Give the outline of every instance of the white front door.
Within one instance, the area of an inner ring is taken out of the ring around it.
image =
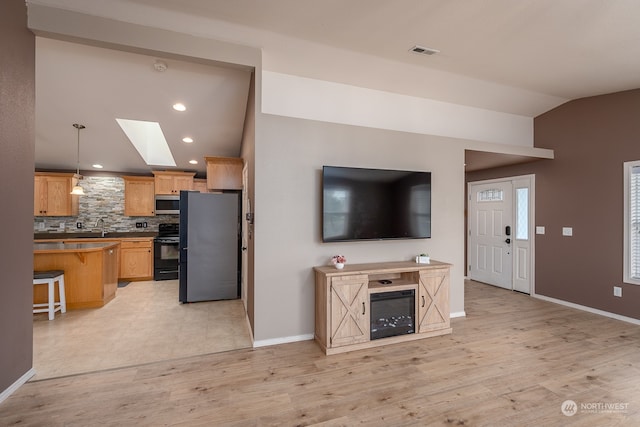
[[[470,185],[469,216],[469,275],[471,279],[505,288],[512,289],[513,256],[512,251],[513,230],[512,211],[512,183],[507,181]]]
[[[470,279],[530,294],[533,286],[534,258],[533,246],[534,214],[534,191],[535,177],[531,175],[470,183],[468,187],[468,275]]]

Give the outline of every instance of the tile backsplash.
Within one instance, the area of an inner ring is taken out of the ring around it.
[[[99,218],[104,219],[105,229],[110,232],[157,232],[159,223],[179,222],[179,215],[169,215],[137,217],[124,216],[124,181],[121,177],[113,176],[86,176],[79,182],[85,192],[85,196],[80,196],[79,203],[79,212],[77,217],[34,217],[34,233],[48,233],[101,231],[101,225],[95,226]],[[147,222],[147,228],[136,228],[136,222]],[[83,229],[77,229],[77,223],[82,223]]]

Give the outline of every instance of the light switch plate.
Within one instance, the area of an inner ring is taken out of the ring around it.
[[[563,227],[562,230],[562,235],[565,236],[572,236],[572,227]]]
[[[536,234],[540,235],[544,235],[545,233],[545,226],[536,226]]]

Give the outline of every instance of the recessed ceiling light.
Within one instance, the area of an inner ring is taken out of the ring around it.
[[[92,167],[98,169],[102,169],[103,167],[103,165],[99,164],[93,164]]]
[[[198,164],[198,161],[196,160],[190,160],[189,163],[192,164]]]
[[[182,112],[182,111],[186,111],[186,106],[184,104],[180,103],[177,103],[172,106],[174,110]]]
[[[190,137],[184,137],[182,140],[183,142],[188,143],[193,143],[194,140]]]

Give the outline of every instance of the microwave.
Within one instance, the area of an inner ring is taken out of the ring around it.
[[[155,215],[179,215],[180,195],[155,195]]]

